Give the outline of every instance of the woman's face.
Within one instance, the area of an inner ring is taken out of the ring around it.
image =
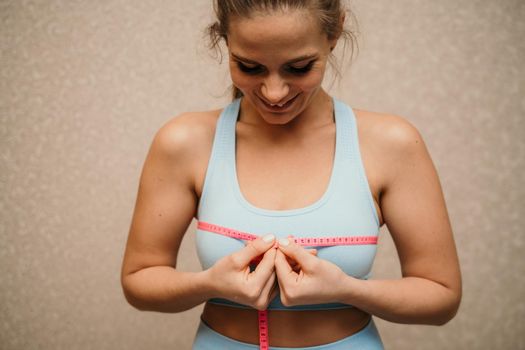
[[[231,18],[227,41],[229,54],[229,64],[231,76],[234,85],[241,90],[245,97],[258,114],[269,124],[286,124],[307,108],[320,90],[330,49],[335,44],[335,40],[329,41],[326,34],[321,31],[318,21],[311,13],[305,10],[290,10],[285,12],[276,11],[269,14],[256,14],[250,18]]]

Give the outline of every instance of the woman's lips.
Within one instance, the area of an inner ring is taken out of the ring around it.
[[[267,102],[260,98],[261,101],[265,107],[267,109],[273,112],[283,112],[287,110],[299,95],[298,93],[297,95],[290,99],[283,105],[281,106],[277,105],[273,105],[273,106],[267,103]]]

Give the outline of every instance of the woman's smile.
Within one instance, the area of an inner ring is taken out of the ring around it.
[[[270,112],[277,113],[283,113],[288,111],[292,106],[296,100],[300,93],[289,99],[285,102],[280,104],[271,104],[265,101],[263,98],[259,97],[261,101],[263,106]]]

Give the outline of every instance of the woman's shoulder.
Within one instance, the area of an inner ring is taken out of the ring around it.
[[[399,174],[405,174],[410,171],[415,164],[421,164],[431,159],[419,130],[406,118],[395,114],[383,113],[353,109],[357,124],[359,144],[362,158],[371,184],[378,192],[384,191]]]
[[[399,152],[402,154],[410,151],[423,145],[422,137],[418,129],[406,118],[400,115],[357,109],[353,109],[356,119],[360,142],[367,144],[373,144],[375,148],[379,148],[391,155],[394,152]]]
[[[198,192],[201,181],[202,175],[206,168],[207,161],[211,153],[216,126],[221,110],[209,110],[211,111],[191,112],[185,112],[171,118],[160,127],[156,133],[152,142],[150,153],[153,158],[159,159],[164,166],[176,172],[176,176],[186,179],[194,191]]]
[[[173,117],[163,124],[156,133],[155,140],[162,144],[164,149],[169,152],[180,152],[189,151],[193,154],[203,148],[212,143],[215,132],[216,125],[221,109],[214,110],[193,112],[185,112]]]

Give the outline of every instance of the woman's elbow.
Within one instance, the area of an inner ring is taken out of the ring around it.
[[[132,306],[134,308],[140,311],[147,311],[147,309],[143,303],[137,298],[133,296],[133,295],[130,291],[123,289],[123,293],[126,300],[128,304]]]
[[[441,326],[446,324],[450,321],[457,315],[461,302],[461,290],[455,291],[451,290],[447,298],[446,304],[439,316],[435,320],[434,325]]]
[[[146,305],[144,303],[138,295],[133,286],[130,275],[121,277],[121,285],[122,291],[126,300],[131,306],[140,311],[147,311]]]

